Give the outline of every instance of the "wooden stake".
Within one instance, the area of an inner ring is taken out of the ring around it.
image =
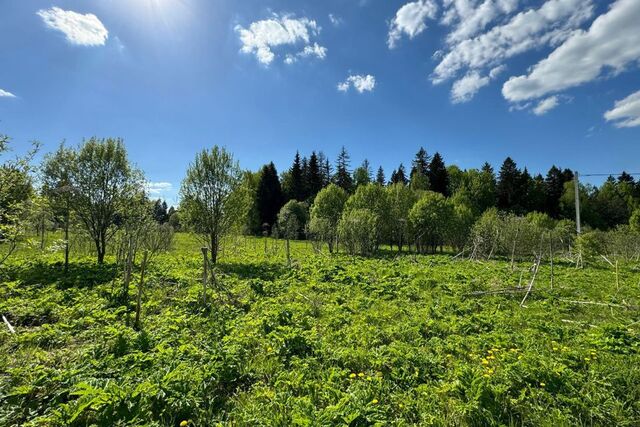
[[[135,326],[136,328],[140,328],[141,303],[141,300],[143,292],[145,271],[148,258],[148,251],[144,251],[142,264],[141,265],[141,273],[140,280],[138,288],[137,303],[136,309]]]
[[[203,285],[203,304],[206,305],[207,301],[207,289],[208,267],[208,259],[207,255],[208,249],[209,248],[203,247],[201,249],[203,256],[203,279],[202,277]]]
[[[7,326],[9,330],[12,334],[15,334],[15,330],[10,323],[7,318],[3,315],[2,318],[4,322]]]

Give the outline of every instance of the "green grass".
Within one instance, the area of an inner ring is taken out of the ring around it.
[[[315,254],[309,243],[293,243],[294,267],[286,268],[283,242],[263,239],[243,238],[228,240],[219,267],[219,280],[226,291],[210,294],[211,306],[204,309],[201,302],[201,256],[198,243],[192,236],[179,234],[172,252],[158,256],[151,266],[143,307],[143,329],[131,328],[136,288],[132,286],[129,308],[116,301],[121,275],[112,263],[98,268],[91,259],[75,253],[69,275],[62,274],[61,254],[22,250],[0,274],[0,313],[8,317],[18,332],[11,335],[3,324],[0,330],[0,426],[176,426],[185,419],[193,426],[224,425],[272,426],[365,425],[609,425],[632,426],[640,424],[640,310],[640,273],[636,265],[621,266],[619,290],[612,269],[603,263],[580,270],[558,261],[554,289],[550,289],[549,266],[541,266],[533,292],[521,308],[522,293],[474,296],[469,293],[518,285],[520,274],[505,261],[479,262],[452,259],[451,255],[415,256],[384,251],[380,257],[365,259],[343,255]],[[565,299],[617,304],[624,307],[573,304]],[[521,264],[524,283],[530,276],[526,264]]]

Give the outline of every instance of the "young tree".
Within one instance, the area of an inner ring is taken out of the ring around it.
[[[197,233],[204,237],[211,253],[211,261],[216,264],[221,238],[232,230],[238,219],[243,217],[242,213],[246,211],[247,206],[243,205],[245,201],[243,197],[237,197],[236,189],[241,185],[241,171],[238,164],[233,158],[232,154],[220,147],[215,146],[210,150],[204,150],[199,153],[189,167],[186,176],[183,181],[180,192],[182,200],[181,205],[181,210],[187,221]]]
[[[428,174],[429,178],[430,190],[445,195],[443,196],[448,196],[449,184],[449,178],[447,169],[441,155],[437,152],[436,152],[430,162]]]
[[[349,254],[354,255],[358,254],[364,256],[373,254],[377,246],[377,237],[376,228],[379,222],[377,215],[368,209],[354,209],[349,211],[345,211],[342,216],[339,223],[339,232],[340,238]]]
[[[387,192],[385,188],[374,184],[367,184],[357,188],[355,192],[346,202],[344,206],[344,211],[347,212],[357,209],[367,209],[374,213],[377,220],[377,224],[374,231],[376,245],[378,245],[390,236],[391,232],[391,209]]]
[[[63,142],[58,148],[57,151],[45,157],[42,167],[42,190],[43,194],[48,200],[55,220],[62,225],[64,232],[65,249],[64,254],[64,268],[67,272],[69,263],[69,233],[72,213],[73,193],[73,168],[76,162],[76,152],[72,149],[66,147]]]
[[[33,191],[31,175],[33,171],[31,162],[39,147],[38,143],[23,157],[19,157],[13,160],[4,160],[0,166],[0,266],[14,253],[18,245],[26,236],[28,221],[29,206],[33,195]],[[0,134],[0,155],[8,151],[9,137]]]
[[[286,240],[286,249],[288,265],[291,265],[290,246],[290,240],[299,238],[301,233],[304,228],[307,221],[307,207],[305,203],[291,200],[283,206],[278,215],[278,226],[280,232]]]
[[[372,180],[371,174],[372,174],[371,170],[370,165],[367,159],[365,159],[362,164],[362,165],[357,168],[356,169],[353,174],[354,176],[354,181],[356,188],[360,186],[369,184]]]
[[[437,247],[443,244],[449,230],[454,212],[453,204],[440,193],[429,191],[423,195],[413,207],[410,212],[409,217],[415,238],[416,245],[416,249],[421,252],[425,252],[428,247],[434,254]]]
[[[102,139],[92,138],[79,147],[71,179],[73,187],[73,208],[83,226],[95,245],[98,263],[102,264],[107,250],[107,245],[116,232],[115,222],[117,215],[122,213],[126,208],[132,194],[144,187],[142,174],[131,167],[127,157],[127,152],[121,139]]]
[[[338,223],[342,214],[345,203],[348,197],[347,193],[340,187],[334,184],[331,184],[319,192],[314,201],[311,211],[310,232],[319,239],[325,241],[328,245],[330,253],[332,252],[337,239],[337,231]]]
[[[391,243],[395,242],[399,251],[402,251],[403,245],[409,241],[409,212],[418,199],[417,194],[410,186],[405,186],[398,183],[386,187],[387,195],[390,207],[389,211],[389,215],[391,238]]]
[[[260,220],[261,226],[272,227],[276,222],[278,212],[284,203],[284,199],[280,183],[276,169],[272,162],[267,165],[263,166],[257,188],[256,195],[256,202]]]
[[[336,160],[336,172],[333,178],[333,182],[347,192],[351,192],[353,186],[353,182],[350,170],[349,171],[350,161],[350,157],[346,150],[344,146],[343,146]]]

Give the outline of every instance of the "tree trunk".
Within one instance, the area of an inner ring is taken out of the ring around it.
[[[149,252],[145,251],[143,256],[143,260],[141,266],[141,274],[138,289],[136,312],[135,322],[134,324],[136,329],[140,328],[141,303],[142,296],[144,283],[145,271],[148,258],[148,253]]]
[[[64,269],[65,273],[68,272],[69,260],[69,217],[68,212],[65,218],[65,226],[64,230],[65,234],[65,243],[64,264]]]

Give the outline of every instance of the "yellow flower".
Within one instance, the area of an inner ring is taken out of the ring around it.
[[[371,403],[373,404],[377,404],[379,403],[378,399],[373,399]]]
[[[480,362],[484,365],[488,365],[489,363],[490,362],[486,359],[482,359],[482,362]]]
[[[484,374],[483,377],[488,378],[490,378],[490,375],[488,374]]]
[[[541,382],[540,385],[541,387],[545,387],[547,385],[543,382]]]
[[[184,427],[188,426],[188,421],[185,420],[181,421],[180,426],[180,427]]]
[[[519,357],[518,355],[518,360],[520,360],[524,357],[521,355]]]
[[[366,380],[368,381],[372,381],[372,377],[371,376],[367,376]]]
[[[349,376],[349,378],[353,379],[354,377],[355,379],[356,375],[355,373],[351,373]]]
[[[553,351],[558,351],[558,347],[553,347]]]
[[[591,360],[589,357],[585,357],[584,360],[588,362]]]
[[[364,373],[360,372],[359,374],[358,372],[358,377],[362,378],[363,376],[364,378]]]

